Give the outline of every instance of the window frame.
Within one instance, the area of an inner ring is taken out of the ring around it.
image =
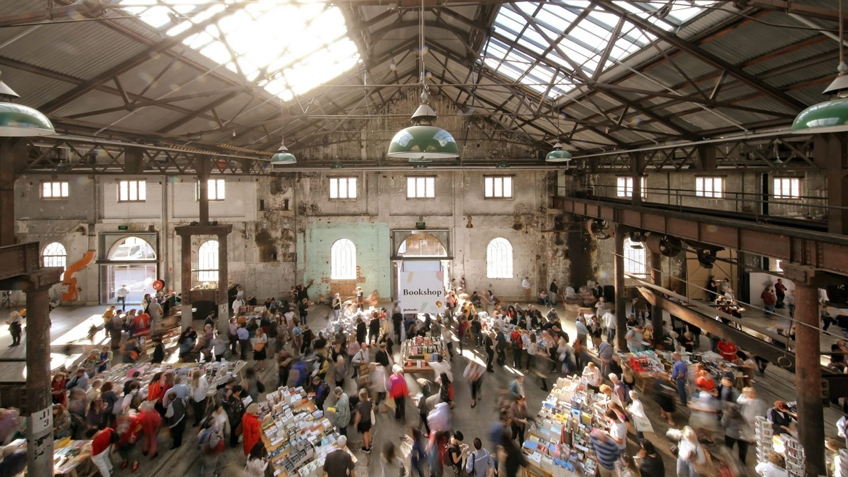
[[[64,276],[64,271],[67,270],[67,261],[68,253],[67,248],[62,243],[58,241],[54,241],[49,243],[42,248],[40,254],[40,262],[43,267],[56,267],[61,265],[51,264],[47,264],[45,258],[50,258],[55,260],[61,257],[62,262],[61,267],[63,268],[63,272],[60,277],[60,281]],[[48,248],[52,247],[53,245],[57,245],[62,248],[63,254],[55,254],[47,255]]]
[[[514,175],[484,175],[483,180],[483,196],[485,200],[513,200],[515,195],[514,180]],[[501,196],[496,195],[496,189],[495,185],[497,181],[501,181]],[[492,182],[492,196],[487,195],[488,192],[487,183],[490,179]],[[504,194],[507,178],[509,182],[509,194],[508,196]]]
[[[220,244],[218,240],[214,239],[209,239],[199,243],[198,250],[197,282],[213,282],[218,283],[220,276],[219,248]],[[213,242],[215,243],[215,254],[208,257],[216,266],[216,268],[204,268],[205,262],[203,251],[204,246]],[[211,278],[214,274],[215,279]]]
[[[435,184],[436,176],[406,176],[407,181],[406,194],[406,198],[409,200],[431,200],[436,198],[435,189]],[[418,189],[417,180],[420,179],[424,179],[424,195],[419,197],[418,193]],[[427,180],[431,180],[433,185],[432,190],[433,193],[431,197],[427,197]],[[410,180],[416,181],[415,190],[416,188],[416,193],[414,196],[410,196]]]
[[[226,180],[222,178],[211,178],[207,180],[207,201],[222,201],[226,200]],[[195,198],[198,202],[200,198],[200,180],[196,181]],[[220,198],[218,193],[219,187],[223,192]],[[214,195],[214,198],[210,197]]]
[[[772,186],[771,197],[775,199],[788,200],[800,200],[802,197],[802,193],[801,188],[802,184],[801,177],[793,176],[774,176],[772,182]],[[784,181],[788,181],[789,187],[789,195],[783,194],[783,186],[780,187],[781,192],[779,195],[777,184],[779,183],[783,184]],[[797,181],[798,186],[797,188],[798,192],[797,196],[792,194],[792,181]]]
[[[700,198],[715,199],[725,199],[725,188],[726,176],[695,176],[695,196]],[[704,185],[707,180],[712,181],[712,186],[711,192],[707,192],[705,187],[697,188],[700,180]],[[716,181],[720,181],[720,190],[717,196],[715,187]]]
[[[118,181],[117,193],[118,197],[118,202],[121,203],[146,202],[146,179],[123,179]],[[127,199],[122,199],[122,184],[127,183]],[[136,199],[131,199],[131,190],[133,185],[135,186]],[[144,194],[143,198],[139,197]]]
[[[633,182],[633,176],[616,176],[616,198],[632,198]],[[640,193],[642,199],[647,199],[647,176],[642,175],[640,179],[641,188]],[[623,188],[618,182],[624,180],[625,184]],[[621,194],[622,189],[625,193]],[[629,180],[629,188],[627,184]]]
[[[359,197],[358,191],[359,181],[359,177],[355,176],[335,176],[331,177],[328,177],[328,200],[337,201],[356,201]],[[340,190],[341,181],[346,182],[346,189],[348,197],[333,197],[332,193],[333,189],[332,185],[334,180],[336,183],[336,196]],[[353,192],[354,196],[350,198],[350,180],[354,181]]]
[[[625,279],[627,274],[636,276],[644,279],[650,276],[649,269],[648,258],[645,244],[643,244],[641,249],[637,249],[630,246],[633,242],[627,237],[624,242],[624,267]],[[634,259],[633,254],[641,255],[641,263],[642,271],[632,269],[639,265],[639,261]]]
[[[515,279],[514,260],[514,248],[510,241],[503,237],[495,237],[488,242],[486,250],[486,275],[488,279]],[[496,250],[500,253],[508,253],[509,264],[492,264],[490,259],[492,254],[493,243],[495,247],[502,247],[504,243],[508,247],[504,250]],[[502,273],[492,273],[495,272],[504,272]]]
[[[332,243],[330,250],[330,280],[356,280],[357,276],[357,249],[356,245],[352,240],[345,238],[340,238]],[[352,249],[352,263],[342,264],[336,264],[337,254],[336,250],[337,246],[346,248],[349,247]],[[335,273],[344,268],[350,268],[351,275],[344,275]]]
[[[52,181],[41,181],[39,185],[39,191],[40,199],[45,200],[61,200],[69,198],[69,181],[50,180]],[[45,186],[49,186],[52,192],[50,196],[45,196]],[[53,189],[58,185],[59,189],[59,195],[52,195]]]

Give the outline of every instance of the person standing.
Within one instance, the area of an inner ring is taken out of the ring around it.
[[[405,419],[405,408],[406,400],[409,396],[409,391],[405,379],[402,367],[396,364],[392,368],[393,373],[390,378],[390,386],[389,393],[395,402],[395,420],[402,423]]]
[[[372,412],[372,404],[365,388],[359,390],[359,402],[355,409],[355,416],[354,423],[357,430],[362,436],[363,442],[362,452],[371,453],[371,430],[373,423],[371,420]]]
[[[106,427],[95,434],[91,442],[91,460],[99,470],[102,477],[110,477],[112,472],[112,463],[110,457],[110,453],[111,445],[118,442],[118,433],[112,428]]]
[[[246,327],[246,324],[243,323],[238,326],[237,332],[237,337],[239,342],[240,348],[240,356],[241,360],[246,361],[247,359],[247,352],[249,345],[250,338],[249,333]]]
[[[682,405],[686,407],[687,401],[686,386],[688,379],[688,366],[682,359],[679,353],[674,353],[673,355],[674,363],[672,369],[671,379],[672,379],[676,386]]]
[[[223,431],[219,429],[215,418],[209,418],[204,421],[201,429],[198,435],[198,446],[201,456],[201,467],[200,471],[201,477],[212,477],[214,476],[220,454],[224,451],[224,440]]]
[[[551,302],[551,306],[555,306],[557,302],[558,292],[559,294],[559,288],[557,279],[553,279],[549,287],[549,298]]]
[[[186,426],[186,412],[185,403],[182,398],[178,397],[176,390],[172,389],[167,393],[168,402],[165,417],[168,421],[172,439],[173,439],[173,449],[177,449],[181,446],[183,434]]]
[[[260,442],[261,424],[257,416],[258,410],[258,405],[254,402],[248,406],[243,416],[241,424],[242,424],[244,451],[245,456],[248,456],[253,448]]]
[[[350,455],[345,449],[347,442],[346,436],[342,435],[336,440],[336,449],[328,454],[325,458],[323,470],[328,477],[355,477],[355,465]]]
[[[778,278],[776,283],[774,287],[776,295],[776,308],[782,308],[786,305],[784,304],[787,288],[780,277]]]
[[[599,477],[613,477],[616,475],[615,470],[615,464],[621,454],[621,448],[605,433],[597,429],[591,432],[589,440],[589,449],[593,450],[597,459],[598,466],[597,469]]]
[[[474,450],[468,456],[465,468],[470,477],[487,477],[490,468],[494,468],[495,464],[494,460],[487,450],[483,448],[481,438],[475,438],[473,442]]]
[[[487,354],[486,368],[487,372],[494,373],[493,365],[492,365],[494,357],[494,341],[492,337],[492,332],[486,334],[484,342],[485,350]]]
[[[639,468],[640,472],[640,477],[656,477],[665,475],[664,463],[662,457],[658,455],[658,454],[653,443],[647,440],[643,440],[640,445],[640,449],[638,455],[641,460]]]
[[[347,428],[350,423],[351,419],[350,401],[348,396],[341,387],[336,387],[334,390],[334,396],[336,399],[335,405],[336,413],[336,421],[335,423],[340,435],[345,436],[347,435]]]
[[[521,285],[523,290],[524,302],[531,303],[531,295],[532,285],[530,281],[528,276],[525,276],[521,283]]]
[[[482,384],[482,379],[485,372],[485,368],[480,363],[475,360],[470,360],[462,376],[469,382],[471,389],[472,402],[471,403],[471,408],[476,407],[478,396],[480,395],[480,391]]]
[[[209,386],[205,374],[199,369],[195,369],[192,373],[192,377],[190,385],[190,395],[191,403],[194,413],[195,422],[194,426],[196,427],[200,426],[202,420],[203,420],[205,412],[207,399],[207,393]]]
[[[16,311],[12,311],[7,322],[9,331],[12,337],[12,344],[8,347],[12,347],[20,345],[22,332],[21,317],[20,313]]]
[[[161,425],[161,417],[155,408],[153,401],[149,400],[141,404],[139,410],[139,422],[144,438],[142,454],[146,456],[151,452],[151,459],[158,456],[157,447],[157,437],[159,429]]]
[[[122,312],[126,312],[126,297],[129,295],[130,291],[125,283],[120,286],[116,291],[116,303],[122,305]]]
[[[777,302],[777,298],[775,295],[771,286],[767,286],[760,296],[763,302],[764,314],[765,317],[770,319],[775,311],[775,306]]]
[[[332,302],[332,310],[335,322],[339,319],[341,309],[341,299],[339,293],[335,293]]]
[[[616,330],[616,325],[617,319],[610,309],[602,317],[602,322],[604,327],[606,331],[607,342],[611,344],[614,342]]]

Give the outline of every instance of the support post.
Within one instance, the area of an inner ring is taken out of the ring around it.
[[[47,287],[38,287],[26,291],[26,304],[27,308],[26,329],[27,375],[26,379],[27,415],[27,463],[28,475],[48,476],[53,474],[53,444],[50,354],[50,329]]]
[[[814,140],[814,158],[818,164],[823,164],[827,172],[827,193],[828,205],[827,214],[828,232],[843,235],[848,234],[848,176],[845,165],[845,156],[842,138],[843,134],[826,134],[817,136]]]
[[[614,276],[615,298],[616,334],[616,342],[620,351],[624,352],[628,351],[625,337],[626,331],[625,298],[624,261],[624,242],[626,234],[623,228],[619,226],[616,228],[614,238]]]
[[[15,245],[15,203],[14,186],[17,176],[15,170],[15,165],[16,161],[12,145],[9,139],[0,144],[0,246]]]
[[[228,235],[226,233],[217,235],[219,245],[218,252],[218,289],[217,298],[219,339],[229,339],[228,326],[229,319],[228,292],[228,260],[227,256],[228,244]]]
[[[654,331],[654,343],[660,343],[664,337],[663,316],[663,310],[658,304],[651,307],[651,321]],[[655,252],[650,252],[651,264],[651,276],[653,284],[662,287],[662,255]]]
[[[196,165],[199,184],[198,194],[199,212],[199,222],[201,225],[205,225],[209,223],[209,207],[208,190],[209,168],[209,160],[204,158],[198,158],[196,161]]]
[[[631,174],[633,187],[632,188],[632,206],[641,206],[643,193],[641,180],[644,160],[643,153],[630,153],[631,159]]]
[[[186,234],[181,236],[181,291],[182,295],[181,308],[181,326],[184,331],[188,327],[192,326],[193,318],[191,292],[192,277],[191,272],[191,260],[192,254],[191,239],[191,235]]]
[[[795,382],[797,394],[798,428],[799,441],[805,451],[806,463],[805,476],[814,477],[825,474],[824,427],[822,391],[822,376],[820,360],[820,342],[818,296],[817,289],[811,285],[795,281],[796,304],[795,319],[799,321],[796,327],[796,365]]]

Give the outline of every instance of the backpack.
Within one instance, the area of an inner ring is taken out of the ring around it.
[[[143,399],[140,394],[136,392],[131,399],[130,404],[130,408],[134,410],[138,410],[140,406],[143,401]]]

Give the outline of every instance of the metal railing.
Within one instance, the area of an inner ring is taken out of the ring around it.
[[[808,195],[791,198],[769,196],[767,199],[760,192],[747,192],[721,191],[721,197],[709,197],[689,189],[659,188],[644,188],[642,192],[642,201],[646,204],[658,204],[674,210],[683,211],[687,208],[701,208],[721,212],[729,212],[754,216],[758,221],[770,217],[777,217],[825,223],[830,209],[848,210],[848,207],[832,206],[827,204],[827,196]],[[600,198],[609,198],[623,200],[630,200],[630,196],[620,195],[621,189],[615,185],[596,185],[585,187],[567,185],[558,187],[559,197]]]

